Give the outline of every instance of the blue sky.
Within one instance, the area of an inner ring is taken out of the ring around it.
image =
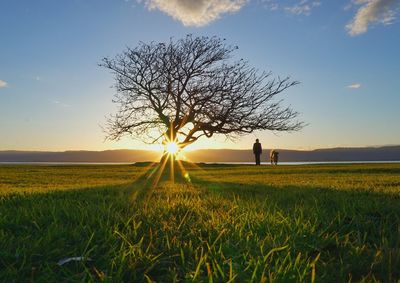
[[[279,148],[306,149],[345,146],[362,146],[400,144],[400,95],[398,83],[400,75],[400,32],[398,0],[307,0],[196,0],[129,0],[1,0],[0,8],[0,150],[14,149],[19,150],[97,150],[123,148],[153,148],[143,143],[126,138],[118,142],[104,142],[104,134],[100,126],[105,123],[105,116],[114,112],[115,107],[111,101],[114,93],[112,75],[97,65],[103,57],[114,57],[128,46],[135,47],[139,41],[165,41],[172,37],[179,38],[189,34],[225,37],[227,42],[239,46],[236,57],[248,59],[251,65],[281,76],[289,75],[302,83],[281,95],[285,105],[290,105],[301,113],[301,119],[309,125],[298,133],[281,133],[259,132],[241,138],[234,142],[227,141],[222,137],[200,141],[192,148],[249,148],[257,136],[265,147]]]

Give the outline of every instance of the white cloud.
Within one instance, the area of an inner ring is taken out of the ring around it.
[[[248,3],[252,1],[257,2],[270,11],[284,11],[291,14],[299,16],[305,15],[306,16],[310,15],[314,9],[320,6],[323,0],[136,0],[137,3],[145,5],[150,10],[158,10],[163,12],[187,26],[195,26],[197,27],[204,26],[218,19],[224,14],[237,12]],[[400,0],[347,0],[348,4],[342,7],[346,11],[356,8],[356,13],[353,18],[346,26],[348,33],[353,36],[365,33],[371,25],[381,24],[386,25],[392,24],[400,10]],[[133,0],[124,0],[128,2]]]
[[[0,88],[5,88],[7,86],[7,82],[6,82],[2,80],[0,80]]]
[[[157,9],[169,15],[175,19],[181,21],[186,26],[204,26],[220,18],[222,14],[229,13],[233,13],[238,11],[250,0],[142,0],[138,0],[139,3],[144,2],[148,9],[152,10]]]
[[[361,84],[359,83],[353,83],[355,84],[348,85],[347,88],[353,89],[357,89],[361,87]]]
[[[286,9],[284,10],[292,14],[299,15],[310,15],[312,9],[321,5],[321,2],[319,1],[312,1],[306,0],[302,0],[298,2],[300,3],[291,6],[287,6],[283,9]]]
[[[392,24],[396,17],[400,4],[399,0],[353,0],[354,4],[361,5],[353,19],[350,23],[345,26],[349,34],[352,36],[358,35],[366,32],[369,26],[373,24],[380,24],[387,25]]]

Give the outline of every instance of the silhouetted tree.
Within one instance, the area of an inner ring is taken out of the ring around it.
[[[100,65],[112,71],[115,75],[117,93],[113,101],[118,104],[117,113],[109,117],[106,129],[108,139],[116,140],[127,134],[149,143],[176,141],[181,149],[204,136],[209,138],[216,134],[221,134],[230,138],[260,130],[283,131],[295,131],[301,129],[303,124],[295,119],[299,114],[290,108],[281,108],[281,101],[274,99],[277,94],[299,83],[288,78],[271,78],[271,72],[260,72],[243,60],[233,61],[232,56],[237,47],[227,45],[224,40],[214,37],[196,37],[189,35],[184,38],[176,41],[172,39],[166,43],[141,43],[134,49],[128,49],[114,58],[104,58]]]

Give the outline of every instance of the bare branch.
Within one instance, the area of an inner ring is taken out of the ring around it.
[[[135,48],[129,49],[112,59],[104,58],[100,66],[107,68],[115,75],[115,87],[117,92],[113,100],[118,106],[117,113],[109,117],[106,128],[107,138],[115,140],[127,135],[149,142],[157,142],[167,136],[178,140],[182,147],[194,142],[203,136],[210,137],[216,134],[222,134],[229,138],[251,133],[258,130],[283,131],[298,131],[305,125],[297,119],[299,113],[288,107],[281,107],[282,101],[276,100],[276,96],[287,89],[298,84],[297,80],[292,82],[289,77],[281,78],[272,78],[271,72],[261,72],[250,66],[246,60],[232,61],[233,53],[237,48],[228,45],[222,40],[216,37],[194,37],[190,35],[175,42],[172,38],[168,43],[141,43]]]

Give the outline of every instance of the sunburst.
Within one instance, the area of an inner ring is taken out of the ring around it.
[[[177,155],[177,153],[178,153],[180,149],[177,143],[172,141],[168,142],[165,146],[165,149],[168,154],[171,155]]]

